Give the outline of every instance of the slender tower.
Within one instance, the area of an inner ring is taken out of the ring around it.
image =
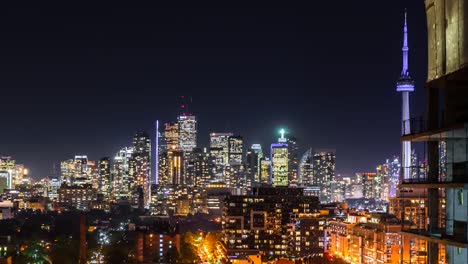
[[[405,9],[405,15],[403,33],[403,43],[402,52],[403,62],[401,74],[397,82],[396,88],[397,92],[402,92],[402,134],[410,134],[410,121],[409,123],[410,116],[409,93],[414,91],[414,80],[410,77],[408,69],[408,52],[407,23],[407,17]],[[407,179],[411,177],[411,172],[410,168],[411,164],[411,143],[408,141],[402,141],[402,157],[403,179]]]

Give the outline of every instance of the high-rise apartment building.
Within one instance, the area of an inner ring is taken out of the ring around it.
[[[103,157],[105,158],[101,158],[98,162],[98,194],[102,194],[106,199],[109,199],[111,191],[111,169],[110,158],[108,157]]]
[[[401,165],[398,157],[393,157],[395,158],[386,161],[386,165],[388,168],[389,178],[388,187],[389,191],[388,198],[392,198],[396,197],[399,182]]]
[[[129,164],[129,176],[131,179],[131,191],[135,193],[139,193],[143,192],[143,195],[145,207],[147,207],[150,200],[151,158],[151,141],[149,136],[146,132],[136,133],[133,139],[133,152]]]
[[[331,203],[331,194],[330,183],[334,180],[335,172],[335,155],[333,151],[327,151],[316,151],[313,156],[313,185],[320,187],[320,201],[323,203]]]
[[[116,199],[123,198],[129,198],[131,193],[131,187],[132,181],[129,175],[129,165],[133,152],[133,147],[125,147],[118,152],[114,158],[112,165],[112,171],[111,173],[112,177],[111,188],[112,190],[111,197]]]
[[[228,255],[235,255],[240,256],[257,251],[265,256],[273,258],[279,258],[285,256],[295,256],[300,257],[315,254],[323,254],[323,247],[321,239],[325,224],[318,213],[319,203],[317,197],[309,196],[304,196],[302,188],[254,188],[252,195],[227,196],[224,202],[223,216],[222,239],[226,247]]]
[[[466,6],[466,1],[452,0],[425,0],[426,5],[428,41],[428,79],[426,84],[427,100],[427,120],[423,117],[405,120],[402,125],[407,125],[401,140],[405,142],[424,142],[424,148],[427,152],[427,176],[416,178],[404,178],[400,188],[420,190],[427,195],[428,222],[423,229],[407,229],[402,233],[406,236],[427,241],[427,263],[468,263],[468,207],[466,203],[468,196],[468,75],[468,39],[466,33],[468,29],[468,10]],[[445,160],[445,168],[441,169],[441,152],[446,153]],[[445,151],[440,150],[440,141],[445,143]]]

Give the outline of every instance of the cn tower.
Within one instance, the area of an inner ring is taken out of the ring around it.
[[[403,62],[401,74],[397,82],[396,88],[397,92],[401,92],[402,96],[402,135],[410,134],[410,121],[409,123],[410,116],[409,93],[414,91],[414,80],[410,77],[408,69],[408,49],[407,24],[407,20],[406,9],[405,11],[405,15],[403,33],[403,43],[402,52]],[[407,141],[402,141],[402,157],[403,179],[409,179],[411,176],[410,165],[411,167],[411,142]]]

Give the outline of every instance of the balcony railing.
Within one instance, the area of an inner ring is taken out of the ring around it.
[[[408,234],[413,234],[423,238],[430,241],[446,244],[459,246],[463,247],[468,244],[468,240],[466,234],[466,226],[458,230],[454,231],[454,234],[448,234],[444,228],[434,228],[430,232],[429,230],[407,229],[403,229],[402,232]]]
[[[427,118],[421,115],[421,116],[414,117],[407,120],[404,120],[402,124],[403,136],[418,134],[434,130],[438,130],[444,128],[445,124],[444,112],[443,111],[439,113],[437,121],[433,125],[432,123],[432,127],[429,127]]]
[[[423,166],[412,166],[408,168],[411,178],[405,179],[402,180],[402,184],[428,184],[451,183],[458,183],[463,184],[468,183],[468,161],[464,161],[466,162],[446,163],[445,165],[435,169],[441,170],[442,167],[444,171],[438,171],[438,178],[434,180],[427,177],[428,173],[427,168]],[[447,174],[446,169],[451,169],[451,173]]]

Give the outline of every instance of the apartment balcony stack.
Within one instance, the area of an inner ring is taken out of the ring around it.
[[[407,228],[402,231],[402,235],[427,241],[428,263],[468,263],[468,126],[468,0],[425,0],[426,6],[428,38],[428,79],[426,84],[427,98],[427,113],[423,116],[409,119],[404,121],[403,126],[411,126],[401,138],[402,141],[412,141],[414,145],[420,144],[427,158],[427,173],[411,173],[412,177],[401,181],[400,189],[416,190],[427,195],[427,221],[423,228]],[[410,170],[420,170],[413,166]]]

